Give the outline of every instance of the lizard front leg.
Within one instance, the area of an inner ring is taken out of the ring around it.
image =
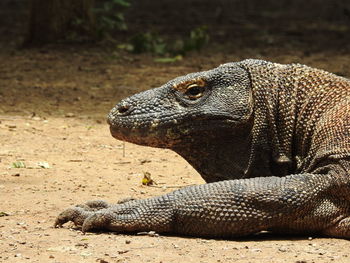
[[[83,232],[93,230],[107,230],[121,232],[148,231],[155,230],[158,232],[172,232],[173,216],[175,212],[175,200],[173,200],[174,196],[171,194],[142,200],[133,200],[115,204],[116,205],[107,205],[107,207],[94,211],[88,206],[84,205],[79,205],[65,210],[56,218],[55,227],[59,227],[69,221],[73,221],[77,226],[81,226]]]
[[[349,213],[350,209],[349,200],[339,200],[339,196],[330,194],[337,192],[337,188],[345,189],[329,175],[311,174],[302,174],[283,177],[261,177],[239,180],[233,180],[188,187],[158,197],[141,200],[131,201],[123,204],[111,205],[106,208],[96,211],[87,211],[79,207],[69,209],[61,213],[55,222],[56,226],[60,226],[68,221],[76,221],[85,218],[82,227],[83,232],[95,229],[122,232],[148,231],[167,232],[196,236],[225,237],[242,236],[268,230],[286,233],[321,234],[342,237],[350,237]]]

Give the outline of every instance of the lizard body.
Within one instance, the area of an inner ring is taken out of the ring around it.
[[[169,232],[195,236],[227,237],[248,235],[265,230],[284,233],[316,234],[350,238],[350,81],[325,71],[298,64],[285,65],[259,60],[248,59],[240,62],[224,64],[212,70],[189,74],[170,81],[161,87],[143,92],[130,97],[117,104],[108,116],[111,132],[115,138],[143,145],[172,149],[188,161],[201,175],[208,184],[188,187],[157,197],[111,205],[101,201],[92,202],[65,210],[58,216],[55,225],[60,226],[68,221],[73,221],[85,231],[100,229],[122,232],[144,231]]]

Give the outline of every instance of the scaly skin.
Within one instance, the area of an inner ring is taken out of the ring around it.
[[[184,235],[216,237],[228,237],[243,236],[265,230],[282,233],[316,234],[350,239],[350,81],[327,72],[297,64],[284,65],[258,60],[245,60],[240,62],[224,64],[212,70],[191,74],[174,79],[161,87],[134,95],[117,104],[108,116],[111,132],[115,138],[143,145],[172,149],[186,159],[202,176],[208,183],[203,185],[188,187],[158,197],[110,205],[102,201],[89,202],[63,211],[56,220],[55,226],[60,226],[71,220],[84,231],[103,230],[122,232],[149,231],[176,233]]]

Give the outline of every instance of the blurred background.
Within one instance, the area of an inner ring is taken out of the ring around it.
[[[350,16],[350,2],[345,0],[277,0],[215,0],[164,0],[160,1],[144,0],[135,1],[131,0],[1,0],[0,8],[0,114],[53,115],[63,116],[68,112],[91,115],[100,118],[121,98],[145,89],[157,86],[176,76],[217,66],[222,63],[250,58],[258,58],[283,63],[302,63],[321,68],[343,76],[350,76],[349,56]]]

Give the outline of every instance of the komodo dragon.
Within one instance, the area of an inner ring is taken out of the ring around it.
[[[137,94],[123,100],[113,108],[108,117],[111,133],[115,138],[142,145],[172,149],[188,161],[201,175],[208,184],[187,187],[157,197],[111,205],[101,201],[93,201],[63,211],[55,221],[56,228],[71,220],[82,227],[82,231],[101,230],[124,232],[151,231],[206,237],[235,237],[256,233],[264,230],[281,233],[308,234],[350,238],[350,80],[330,73],[298,64],[285,65],[259,60],[248,59],[240,62],[223,64],[213,69],[176,78],[160,87]]]

